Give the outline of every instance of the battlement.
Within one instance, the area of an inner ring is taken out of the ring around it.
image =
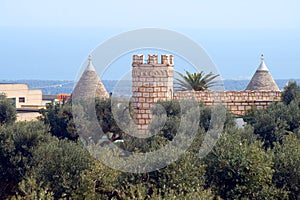
[[[161,55],[161,59],[159,64],[158,55],[152,55],[148,54],[148,58],[146,62],[144,60],[144,56],[143,54],[139,54],[137,55],[133,55],[133,61],[132,66],[139,66],[143,65],[147,66],[151,65],[164,66],[174,66],[174,64],[173,55]]]
[[[143,54],[139,54],[137,55],[133,55],[133,64],[143,64],[144,62],[144,55]]]

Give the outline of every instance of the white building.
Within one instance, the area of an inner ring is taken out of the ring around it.
[[[0,94],[5,94],[7,98],[11,99],[17,110],[17,121],[27,121],[34,120],[40,115],[38,111],[40,109],[45,107],[45,105],[43,105],[42,96],[42,90],[38,89],[33,90],[29,89],[27,84],[22,84],[4,83],[0,83]]]

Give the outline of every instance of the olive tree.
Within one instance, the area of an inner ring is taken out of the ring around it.
[[[1,94],[0,95],[0,125],[4,123],[11,123],[15,121],[16,119],[16,109],[11,100],[7,98],[6,97],[5,95]]]

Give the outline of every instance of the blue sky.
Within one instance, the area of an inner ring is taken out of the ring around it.
[[[43,79],[72,80],[76,78],[82,64],[93,49],[106,40],[120,33],[138,28],[152,27],[170,29],[186,35],[203,47],[217,66],[222,77],[235,79],[250,78],[259,64],[261,52],[265,54],[266,63],[274,78],[278,79],[289,78],[300,78],[300,11],[300,2],[296,0],[278,1],[280,0],[250,1],[231,0],[223,1],[212,0],[208,1],[160,1],[156,0],[146,1],[95,1],[72,1],[68,0],[62,1],[54,0],[50,1],[16,0],[0,0],[0,79]],[[127,72],[130,66],[122,66],[114,73],[106,74],[102,79],[116,79],[123,71]]]

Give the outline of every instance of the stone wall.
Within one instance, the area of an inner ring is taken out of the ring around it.
[[[157,100],[171,100],[173,95],[173,80],[174,72],[173,55],[162,55],[159,63],[157,55],[148,55],[148,59],[147,62],[144,62],[144,55],[133,55],[132,72],[132,92],[133,104],[135,116],[135,120],[138,125],[138,130],[145,130],[147,129],[151,119],[151,109]]]
[[[281,100],[281,91],[173,91],[174,67],[173,55],[162,55],[160,62],[157,55],[148,55],[147,61],[144,60],[144,55],[133,55],[132,70],[132,94],[134,113],[134,119],[141,133],[147,129],[152,117],[151,114],[151,109],[158,100],[177,100],[194,98],[208,106],[214,106],[221,103],[227,107],[229,111],[236,115],[243,115],[249,109],[254,106],[255,106],[259,109],[265,108],[272,102]]]
[[[40,113],[36,111],[34,112],[19,112],[18,110],[17,114],[17,118],[16,121],[35,121],[39,120],[36,118],[41,117],[41,114]]]
[[[246,91],[174,91],[173,99],[176,100],[185,99],[189,99],[194,98],[208,106],[213,106],[221,103],[227,107],[230,112],[236,115],[241,115],[245,114],[246,110],[250,109],[252,106],[256,106],[259,110],[265,108],[272,102],[281,100],[281,91],[250,91],[244,90]]]

